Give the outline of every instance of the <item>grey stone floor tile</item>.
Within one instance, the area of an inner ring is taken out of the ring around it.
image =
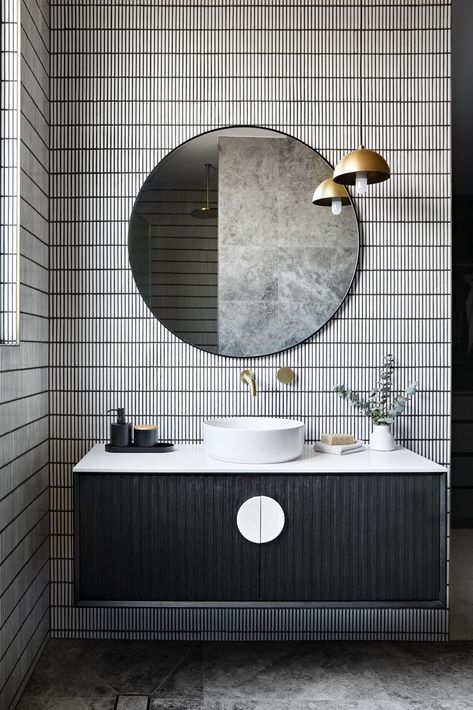
[[[397,689],[390,685],[387,689],[389,698],[393,701],[413,709],[426,710],[473,710],[473,684],[471,680],[463,679],[459,682],[443,683],[441,678],[437,684],[424,678],[413,681],[412,678],[406,678],[405,684],[400,684]]]
[[[82,697],[62,697],[40,696],[29,696],[23,695],[15,710],[114,710],[115,706],[115,698],[111,699],[90,698]]]
[[[228,698],[228,700],[209,702],[204,705],[205,710],[410,710],[407,706],[399,705],[391,700],[379,701],[362,700],[360,701],[335,702],[332,700],[309,700],[281,701],[254,699],[248,699],[244,700],[240,699],[233,700]]]
[[[190,700],[177,700],[152,698],[150,706],[150,710],[205,710],[205,706],[202,702]]]
[[[165,642],[50,641],[19,704],[19,710],[114,710],[116,695],[134,696],[131,701],[139,704],[128,708],[119,706],[117,710],[145,710],[140,696],[153,695],[149,710],[473,710],[473,642],[435,643],[364,642],[238,643],[174,644]]]
[[[422,700],[415,700],[415,699],[400,701],[396,698],[392,698],[393,707],[398,708],[401,710],[471,710],[473,707],[473,702],[464,699],[460,699],[454,696],[448,700],[440,701],[428,698],[426,693],[426,697]]]
[[[455,710],[456,707],[473,708],[473,649],[471,643],[441,644],[406,644],[387,645],[384,653],[373,665],[376,675],[388,694],[390,699],[408,707],[424,709],[437,706],[441,710]]]
[[[149,696],[145,695],[120,695],[116,706],[116,710],[148,710]]]
[[[153,698],[162,700],[166,699],[170,700],[174,699],[203,702],[204,692],[203,663],[202,649],[198,648],[191,650],[173,670],[168,676],[153,692]]]
[[[115,700],[117,694],[110,684],[99,675],[89,664],[89,657],[100,642],[92,642],[90,646],[68,641],[49,641],[26,687],[24,695],[29,698],[39,696],[47,697],[88,699],[89,704],[92,699]]]
[[[389,698],[384,687],[364,657],[348,644],[295,644],[267,646],[256,644],[240,644],[207,648],[204,652],[204,688],[206,704],[217,701],[224,702],[229,698],[264,703],[300,703],[304,701],[326,700],[335,703],[352,702],[362,700],[366,703],[387,702]]]
[[[25,696],[35,696],[39,695],[61,697],[114,698],[120,694],[143,694],[150,695],[169,675],[190,650],[189,644],[130,641],[103,641],[75,640],[71,641],[51,640],[48,644],[25,690]]]
[[[169,642],[114,641],[96,649],[89,655],[88,660],[91,670],[107,681],[117,694],[138,694],[149,695],[167,679],[170,674],[188,653],[192,647],[187,644]]]

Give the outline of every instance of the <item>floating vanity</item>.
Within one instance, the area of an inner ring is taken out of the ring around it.
[[[174,452],[159,454],[110,454],[99,443],[74,467],[75,517],[75,602],[79,606],[145,607],[155,615],[156,637],[199,639],[249,639],[386,638],[444,640],[447,636],[446,526],[446,469],[403,448],[387,453],[369,451],[343,456],[316,453],[306,445],[302,457],[286,463],[251,465],[217,461],[206,456],[201,445],[179,445]],[[253,536],[258,528],[272,531],[266,543]]]

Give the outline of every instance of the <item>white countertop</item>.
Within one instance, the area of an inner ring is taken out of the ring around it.
[[[152,454],[144,453],[110,453],[105,451],[104,444],[96,444],[73,469],[75,473],[168,473],[199,474],[203,473],[228,474],[288,473],[295,474],[329,473],[433,473],[446,472],[445,468],[402,447],[390,452],[380,452],[367,449],[361,452],[341,456],[315,452],[312,445],[305,445],[303,453],[299,458],[285,463],[273,464],[241,464],[218,461],[205,455],[202,444],[176,445],[175,450],[169,452]]]

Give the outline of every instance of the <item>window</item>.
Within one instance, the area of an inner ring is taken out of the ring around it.
[[[19,341],[19,246],[20,224],[20,38],[21,34],[20,19],[20,3],[15,0],[1,0],[1,16],[0,57],[1,61],[0,80],[0,258],[0,345],[17,345]]]

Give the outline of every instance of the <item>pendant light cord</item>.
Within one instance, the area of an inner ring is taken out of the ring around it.
[[[358,106],[359,135],[359,146],[363,146],[362,131],[362,86],[363,82],[362,75],[363,40],[363,0],[360,0],[359,7],[359,78],[358,76],[359,83]]]

